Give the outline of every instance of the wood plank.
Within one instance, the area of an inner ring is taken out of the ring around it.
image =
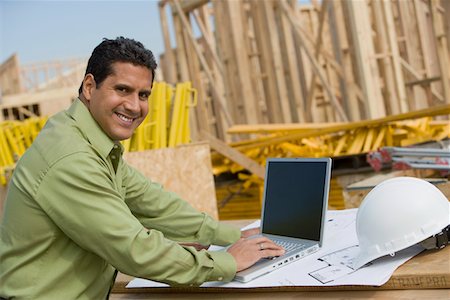
[[[381,89],[379,81],[379,71],[374,57],[375,51],[372,36],[372,30],[370,24],[370,19],[367,5],[365,1],[345,1],[343,2],[346,6],[349,13],[349,24],[353,42],[356,61],[356,65],[358,72],[359,79],[364,95],[366,114],[366,118],[379,118],[385,116],[386,114],[381,93]]]
[[[166,82],[174,85],[177,81],[176,72],[176,63],[172,47],[170,41],[170,35],[166,12],[166,6],[161,4],[158,6],[161,26],[162,31],[165,50],[164,55],[164,63],[161,64],[161,66],[164,70],[163,74]]]
[[[60,89],[53,89],[45,91],[25,93],[16,94],[3,97],[3,104],[0,105],[0,110],[36,104],[40,106],[41,111],[41,115],[52,115],[57,112],[68,107],[72,102],[72,100],[78,98],[78,91],[79,85],[76,86],[59,88]]]
[[[230,30],[225,26],[219,26],[215,25],[216,46],[219,56],[223,62],[225,73],[223,84],[224,87],[223,94],[227,101],[227,110],[232,117],[234,122],[245,122],[245,116],[242,109],[238,104],[239,99],[238,95],[239,91],[238,92],[234,83],[235,77],[237,67],[233,58],[233,52],[231,43],[229,41],[232,39]],[[228,3],[224,1],[218,1],[213,4],[214,20],[214,24],[225,24],[229,23],[230,16],[227,7]],[[229,125],[224,124],[223,126],[225,130]]]
[[[321,81],[322,85],[330,99],[333,106],[336,110],[341,120],[348,121],[348,119],[340,104],[336,99],[333,93],[328,85],[325,77],[318,63],[314,58],[310,50],[306,47],[300,30],[299,31],[299,26],[296,22],[292,13],[286,3],[282,2],[278,2],[281,6],[284,12],[287,16],[292,25],[294,26],[296,35],[300,38],[299,39],[302,44],[303,48],[311,63],[312,63],[313,69],[318,76]]]
[[[237,95],[238,99],[233,99],[235,103],[239,102],[239,106],[241,106],[243,110],[243,115],[239,119],[240,121],[245,120],[244,122],[251,124],[257,123],[260,119],[260,112],[258,103],[253,92],[252,93],[253,88],[250,71],[251,70],[248,52],[246,32],[244,32],[243,22],[244,18],[242,14],[243,11],[241,2],[236,1],[228,1],[225,6],[227,7],[230,24],[234,24],[228,29],[230,30],[231,40],[227,42],[231,43],[232,54],[234,58],[233,64],[235,69],[234,80],[233,82],[236,88]],[[216,26],[220,26],[218,23]]]
[[[230,134],[243,133],[273,133],[282,132],[297,131],[295,132],[304,131],[308,131],[314,129],[326,128],[330,128],[344,124],[344,123],[329,122],[325,123],[287,123],[265,124],[241,124],[235,125],[231,127],[226,132]]]
[[[342,97],[344,99],[343,103],[343,107],[347,114],[350,121],[357,121],[361,119],[359,109],[359,105],[354,84],[349,84],[354,82],[354,78],[352,74],[352,67],[348,41],[347,40],[347,35],[344,27],[345,25],[343,17],[342,4],[338,1],[330,1],[329,6],[329,28],[332,41],[332,45],[336,60],[342,66],[342,74],[339,74],[339,85]],[[338,22],[338,16],[340,17]]]
[[[180,18],[174,15],[172,17],[175,36],[176,45],[176,49],[175,54],[177,62],[178,72],[179,73],[177,77],[178,81],[182,82],[189,81],[189,77],[188,64],[185,54],[186,50],[184,42],[184,37],[183,30]],[[174,11],[172,8],[172,13]]]
[[[316,39],[314,46],[314,57],[317,61],[319,58],[320,50],[322,47],[322,42],[323,40],[322,35],[324,27],[325,20],[328,10],[329,1],[324,1],[321,6],[319,15],[318,28]],[[308,96],[306,100],[306,107],[305,107],[307,114],[312,113],[312,109],[313,103],[315,97],[316,79],[316,73],[313,73],[311,79],[310,77],[308,92]]]
[[[13,54],[13,55],[6,59],[0,66],[0,90],[2,96],[8,95],[15,94],[23,92],[22,79],[20,73],[20,69],[19,60],[17,54]],[[0,104],[3,102],[0,96]]]
[[[436,47],[439,66],[441,77],[444,93],[444,98],[446,99],[446,103],[450,103],[450,73],[449,68],[450,64],[449,55],[449,50],[447,46],[447,42],[446,37],[444,30],[444,24],[442,14],[438,10],[439,0],[432,0],[429,2],[432,22],[433,22],[433,27],[434,33],[437,43]]]
[[[434,40],[433,28],[430,28],[429,24],[433,21],[430,20],[430,13],[428,3],[418,0],[413,0],[415,12],[418,24],[417,28],[417,32],[420,38],[420,48],[422,53],[424,68],[422,75],[418,78],[425,78],[432,77],[440,73],[439,66],[439,62],[436,56],[436,44]],[[441,83],[436,83],[431,85],[431,89],[435,89],[440,95],[443,92]]]
[[[409,106],[406,98],[406,94],[404,81],[402,69],[400,61],[400,56],[397,39],[398,40],[396,32],[392,10],[392,5],[390,1],[383,1],[382,4],[384,12],[385,21],[387,29],[387,38],[390,51],[395,82],[395,87],[399,109],[399,113],[404,113],[408,111]]]
[[[229,146],[225,143],[215,138],[215,137],[204,131],[202,133],[203,138],[209,142],[212,149],[235,162],[241,166],[248,170],[258,177],[263,179],[265,175],[265,169],[255,161],[249,158],[237,150]]]
[[[284,67],[283,67],[286,71],[286,83],[289,93],[289,102],[292,112],[292,122],[305,122],[305,108],[300,81],[300,72],[299,72],[297,59],[292,28],[286,16],[278,9],[276,9],[277,18],[279,19],[280,35],[281,48]],[[293,10],[297,10],[297,3],[293,2],[291,6]]]
[[[184,1],[180,1],[180,6],[182,9],[184,13],[188,13],[195,9],[196,9],[210,2],[210,0],[182,0]]]
[[[441,1],[441,6],[443,7],[444,11],[445,30],[447,42],[447,46],[449,50],[450,48],[450,1],[442,0]]]
[[[390,30],[385,22],[384,14],[381,1],[377,1],[373,2],[372,9],[375,21],[375,27],[377,34],[375,35],[376,39],[376,44],[380,53],[384,53],[383,55],[379,55],[378,58],[381,61],[380,66],[380,74],[382,78],[384,87],[383,94],[385,98],[386,114],[400,114],[400,109],[397,92],[395,86],[394,73],[391,58],[391,50],[388,44],[387,37],[387,31]]]
[[[284,116],[279,102],[276,82],[273,77],[274,68],[272,62],[272,56],[270,43],[270,39],[267,34],[268,30],[264,12],[264,8],[259,0],[250,0],[251,9],[250,10],[254,25],[260,63],[259,63],[262,75],[261,81],[262,80],[266,97],[266,103],[269,122],[274,123],[280,123],[284,122]]]
[[[277,89],[277,100],[280,104],[284,122],[292,122],[291,110],[293,113],[289,104],[286,83],[286,79],[284,75],[284,71],[281,56],[280,42],[279,33],[277,29],[277,25],[275,20],[274,5],[277,3],[272,0],[267,0],[262,2],[263,9],[266,26],[265,28],[267,31],[263,34],[267,34],[269,38],[268,42],[269,42],[268,46],[272,55],[271,64],[272,72],[268,73],[274,75]]]
[[[303,133],[305,132],[287,134],[282,136],[270,137],[262,139],[258,142],[253,143],[249,145],[240,146],[236,148],[242,151],[249,148],[263,147],[264,146],[273,145],[291,140],[296,140],[308,137],[318,136],[336,132],[355,129],[361,127],[367,127],[376,126],[387,123],[392,122],[410,119],[413,119],[425,117],[431,117],[439,115],[450,115],[450,104],[444,105],[406,113],[393,116],[387,116],[383,118],[362,121],[344,124],[333,127],[317,129],[312,132]]]
[[[420,52],[420,44],[419,37],[417,34],[417,22],[414,10],[414,3],[411,1],[397,1],[397,8],[399,20],[399,30],[401,33],[400,53],[404,60],[400,59],[400,63],[404,69],[405,67],[403,61],[407,62],[413,69],[420,70],[423,68],[422,56]],[[409,100],[410,109],[415,110],[424,108],[428,106],[427,96],[424,87],[416,86],[415,87],[407,86],[406,88],[407,96]],[[409,81],[413,79],[420,78],[420,75],[415,76],[405,71],[405,80]]]
[[[204,54],[207,62],[211,67],[212,76],[215,80],[214,84],[218,94],[225,96],[225,89],[224,84],[225,80],[224,67],[222,62],[218,56],[216,43],[213,37],[214,35],[213,29],[210,21],[211,19],[211,13],[208,7],[205,5],[198,9],[200,16],[194,10],[194,15],[202,25],[202,29],[203,39],[208,42],[216,58],[211,57],[211,55]],[[214,98],[209,102],[208,113],[213,117],[217,136],[219,139],[226,140],[226,135],[225,128],[226,122],[225,120],[226,116],[224,110],[229,114],[229,110],[228,106],[221,108],[221,104]],[[216,61],[216,64],[212,61]]]
[[[243,6],[244,11],[243,15],[244,19],[243,27],[244,25],[244,32],[248,32],[248,49],[249,53],[251,81],[253,86],[253,90],[257,104],[256,108],[258,112],[259,118],[259,122],[265,123],[269,122],[269,111],[267,105],[268,100],[268,96],[265,92],[265,88],[264,81],[265,76],[262,72],[262,68],[260,64],[260,51],[257,44],[255,30],[259,30],[255,26],[253,21],[253,17],[251,11],[251,7],[249,3],[245,3]]]
[[[184,13],[180,13],[181,9],[178,2],[170,2],[175,7],[173,7],[177,14],[173,15],[174,23],[176,19],[179,27],[177,30],[181,36],[179,37],[184,46],[184,58],[186,61],[186,65],[188,73],[189,79],[192,83],[192,86],[197,90],[198,96],[198,105],[192,110],[191,110],[193,117],[189,120],[191,135],[195,141],[198,137],[198,133],[200,128],[210,131],[213,130],[208,118],[207,106],[206,102],[205,85],[203,84],[200,72],[200,66],[198,54],[199,49],[196,48],[197,43],[192,34],[191,24],[187,19]]]
[[[210,69],[197,43],[190,27],[190,24],[184,14],[180,13],[181,9],[178,2],[173,2],[176,11],[178,11],[178,15],[183,23],[185,31],[189,37],[189,39],[196,53],[202,67],[208,78],[213,96],[213,97],[217,99],[217,103],[220,104],[220,107],[226,118],[225,118],[229,125],[234,123],[232,117],[228,113],[226,109],[226,102],[222,95],[220,95],[214,85],[214,79]],[[209,127],[208,121],[204,117],[203,123],[204,129]],[[204,106],[202,114],[204,114],[206,108]],[[199,86],[195,86],[198,90],[200,83]]]

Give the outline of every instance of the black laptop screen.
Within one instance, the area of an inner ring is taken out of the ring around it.
[[[262,229],[263,233],[320,241],[323,207],[327,202],[324,197],[327,173],[327,162],[323,161],[270,161],[268,166],[265,191],[264,210]]]

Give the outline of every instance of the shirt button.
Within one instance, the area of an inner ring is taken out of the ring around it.
[[[218,280],[218,281],[222,281],[223,279],[223,277],[219,277]]]
[[[113,159],[116,159],[116,156],[115,155],[111,155],[112,160]]]
[[[115,149],[119,148],[117,147],[119,146],[115,144],[113,147]]]

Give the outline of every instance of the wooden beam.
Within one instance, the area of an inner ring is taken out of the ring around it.
[[[255,175],[264,180],[265,175],[265,171],[263,167],[255,161],[249,158],[245,155],[239,151],[229,146],[225,143],[206,132],[202,131],[201,133],[204,140],[208,141],[212,149],[214,150],[253,173]]]
[[[323,42],[322,35],[324,27],[325,19],[327,14],[329,1],[323,1],[320,8],[319,19],[319,26],[316,39],[314,46],[314,57],[317,61],[319,58],[320,50],[322,47],[322,40]],[[308,96],[306,101],[306,105],[305,109],[308,117],[312,115],[312,105],[315,97],[316,77],[316,73],[312,73],[312,77],[310,79],[308,91]],[[311,119],[308,120],[311,121]]]
[[[311,63],[312,63],[313,69],[317,74],[321,81],[322,85],[327,93],[333,106],[337,111],[337,113],[341,120],[348,121],[348,119],[340,104],[335,97],[333,93],[326,80],[325,76],[321,70],[318,62],[314,58],[312,54],[305,44],[301,33],[299,29],[299,25],[295,21],[293,14],[288,5],[284,1],[280,1],[276,3],[282,7],[284,12],[295,29],[294,33],[295,32],[299,39],[302,44],[303,48]]]
[[[366,114],[366,118],[379,118],[386,115],[385,109],[383,102],[379,80],[379,72],[376,61],[374,57],[375,51],[372,36],[372,32],[367,4],[365,1],[344,1],[349,13],[349,20],[348,20],[353,42],[359,79],[364,95]]]
[[[343,100],[343,107],[349,117],[350,121],[356,121],[360,120],[359,104],[358,101],[355,86],[354,84],[349,84],[350,82],[354,83],[354,81],[351,70],[352,66],[347,37],[342,19],[338,22],[337,18],[338,14],[343,17],[342,5],[341,2],[335,1],[329,1],[329,29],[331,37],[333,50],[337,61],[342,67],[342,75],[338,73],[339,79],[339,85]]]
[[[411,85],[409,86],[420,85],[428,85],[432,82],[436,81],[441,80],[441,78],[440,76],[436,76],[434,77],[421,79],[419,80],[410,81],[405,83],[405,85]]]
[[[214,79],[211,72],[209,67],[196,41],[186,17],[182,12],[181,8],[178,1],[173,1],[174,8],[178,12],[178,16],[179,16],[189,37],[193,47],[208,78],[213,95],[217,99],[229,125],[234,123],[231,117],[226,109],[226,104],[225,100],[222,95],[219,94],[214,85]]]
[[[284,75],[284,71],[281,56],[280,41],[275,20],[274,9],[275,2],[272,0],[267,0],[262,2],[263,9],[266,25],[266,32],[263,33],[269,36],[269,42],[268,46],[272,55],[271,62],[272,71],[270,72],[274,77],[277,89],[277,100],[280,104],[284,122],[292,123],[291,106],[290,108],[288,97],[286,83],[286,79]],[[292,111],[294,113],[296,111]]]
[[[430,14],[431,14],[429,5],[425,2],[420,0],[413,0],[417,23],[417,31],[415,34],[419,35],[420,43],[420,47],[421,55],[423,66],[420,78],[424,78],[433,77],[435,74],[440,73],[439,66],[437,61],[435,45],[435,37],[432,33],[434,28],[430,28]],[[430,87],[433,91],[434,87],[439,93],[442,93],[442,87],[439,86],[439,83],[436,83]],[[432,104],[431,100],[428,105]]]
[[[174,0],[177,1],[179,3],[180,7],[184,13],[188,13],[210,2],[210,0]],[[180,12],[176,11],[173,11],[174,14],[178,14]],[[172,1],[170,0],[166,0],[166,2],[168,1]]]
[[[304,101],[301,88],[300,79],[300,71],[297,66],[298,66],[297,58],[292,28],[285,14],[278,9],[276,11],[279,22],[279,26],[281,31],[280,36],[280,41],[283,61],[286,72],[286,85],[288,90],[289,102],[291,110],[297,112],[292,114],[292,122],[303,122],[306,120],[305,113]],[[293,2],[291,6],[293,10],[298,10],[297,3]]]
[[[208,39],[211,49],[211,50],[219,60],[220,67],[214,62],[214,58],[207,51],[205,54],[205,58],[210,66],[214,78],[216,79],[214,84],[218,94],[226,97],[224,84],[225,80],[224,66],[218,57],[216,43],[214,39],[214,31],[211,22],[211,11],[208,6],[203,6],[194,11],[194,14],[202,24],[204,32],[202,32],[204,40]],[[219,103],[209,96],[212,101],[208,101],[209,106],[208,111],[213,119],[217,137],[223,140],[227,139],[225,126],[226,122],[224,121],[225,115],[221,108]],[[229,112],[229,105],[225,109]],[[218,69],[221,68],[222,72]],[[196,13],[199,12],[199,15]]]
[[[391,51],[387,39],[388,31],[393,29],[391,28],[387,28],[387,24],[385,23],[384,14],[381,1],[376,1],[372,3],[372,14],[374,14],[376,35],[375,36],[377,48],[378,52],[383,54],[378,56],[379,60],[380,74],[380,79],[383,80],[384,90],[384,103],[387,114],[399,114],[400,110],[397,92],[395,86],[393,67],[391,57]]]
[[[382,117],[384,118],[347,123],[333,127],[316,129],[308,132],[292,133],[281,136],[270,137],[266,138],[261,138],[260,141],[243,146],[235,147],[242,151],[249,149],[274,145],[291,140],[299,140],[303,138],[319,136],[362,127],[369,127],[392,122],[427,117],[431,117],[443,115],[450,115],[450,104],[443,105],[397,115]]]
[[[13,54],[0,65],[0,91],[2,96],[9,95],[23,92],[23,87],[22,78],[20,72],[19,58],[18,58],[17,54]],[[0,105],[2,100],[0,96]]]
[[[397,9],[399,17],[399,29],[402,43],[400,43],[401,47],[402,58],[400,58],[401,67],[406,69],[410,73],[405,73],[405,80],[409,81],[413,79],[416,80],[421,77],[418,72],[413,70],[419,70],[423,68],[422,56],[420,50],[420,37],[417,33],[418,31],[417,27],[418,25],[416,15],[414,9],[414,3],[411,1],[397,1]],[[428,106],[427,93],[423,87],[419,86],[407,87],[406,91],[410,104],[410,109],[415,110],[424,108]],[[413,71],[412,73],[409,69]]]
[[[449,50],[450,48],[450,1],[445,0],[441,0],[442,7],[444,8],[444,12],[445,28],[446,37],[447,41],[447,46]]]
[[[394,19],[392,12],[392,5],[390,1],[383,1],[382,3],[384,11],[385,22],[387,27],[387,36],[389,48],[390,48],[392,64],[394,75],[396,92],[397,96],[397,100],[399,105],[399,113],[403,113],[408,111],[409,106],[406,98],[406,94],[404,81],[400,59],[400,55],[398,45],[398,39],[395,26]]]
[[[444,93],[444,97],[446,101],[446,103],[450,103],[450,70],[449,72],[450,65],[449,54],[449,50],[447,46],[446,36],[444,30],[444,24],[442,14],[438,10],[439,0],[431,0],[429,3],[429,9],[431,13],[431,17],[433,24],[433,29],[436,40],[437,55]]]
[[[223,65],[222,63],[217,55],[217,54],[212,44],[211,38],[209,34],[206,30],[206,28],[203,22],[195,11],[193,13],[194,19],[196,22],[203,36],[204,42],[205,40],[206,49],[213,59],[216,64],[216,66],[220,72],[221,78],[223,81],[224,71]]]
[[[169,25],[168,24],[165,5],[159,5],[159,11],[161,27],[163,38],[165,50],[164,55],[165,62],[163,66],[164,68],[164,77],[166,82],[173,84],[177,83],[176,64],[175,57],[173,51],[170,41]]]
[[[342,125],[344,123],[337,123],[332,122],[328,123],[295,123],[265,124],[241,124],[235,125],[231,127],[226,132],[230,134],[255,133],[275,133],[295,131],[297,132],[304,131],[308,131],[316,129],[334,127]]]
[[[233,100],[234,104],[236,105],[237,113],[240,114],[239,119],[251,124],[257,123],[260,118],[260,111],[255,96],[251,79],[251,71],[250,58],[248,54],[247,37],[247,32],[244,32],[243,15],[242,3],[239,1],[223,1],[226,2],[221,4],[228,19],[229,24],[233,24],[228,28],[229,36],[229,40],[224,42],[228,43],[232,61],[228,61],[231,70],[233,70],[230,80],[234,87],[235,94],[238,98]],[[216,22],[216,26],[220,26],[222,25]]]
[[[266,96],[266,102],[269,122],[275,122],[279,123],[284,122],[284,115],[280,104],[276,81],[274,77],[274,67],[272,61],[273,56],[268,33],[268,25],[265,14],[265,9],[261,1],[255,0],[250,0],[251,10],[248,12],[251,13],[255,30],[254,30],[257,46],[260,70],[261,70],[261,78]]]
[[[420,75],[405,61],[402,59],[400,59],[400,61],[404,69],[410,73],[416,81],[418,81],[422,80]],[[431,87],[431,90],[432,94],[438,101],[443,102],[444,102],[443,96],[433,89],[433,87]]]

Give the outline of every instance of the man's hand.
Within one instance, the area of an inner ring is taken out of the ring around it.
[[[242,238],[246,238],[260,234],[260,227],[256,227],[258,228],[253,228],[241,231],[241,236]]]
[[[227,249],[227,250],[234,258],[236,262],[237,266],[237,271],[243,270],[251,266],[259,260],[259,259],[267,257],[280,256],[284,254],[285,250],[280,246],[276,244],[268,238],[264,237],[257,237],[253,238],[248,238],[246,239],[242,238]]]

